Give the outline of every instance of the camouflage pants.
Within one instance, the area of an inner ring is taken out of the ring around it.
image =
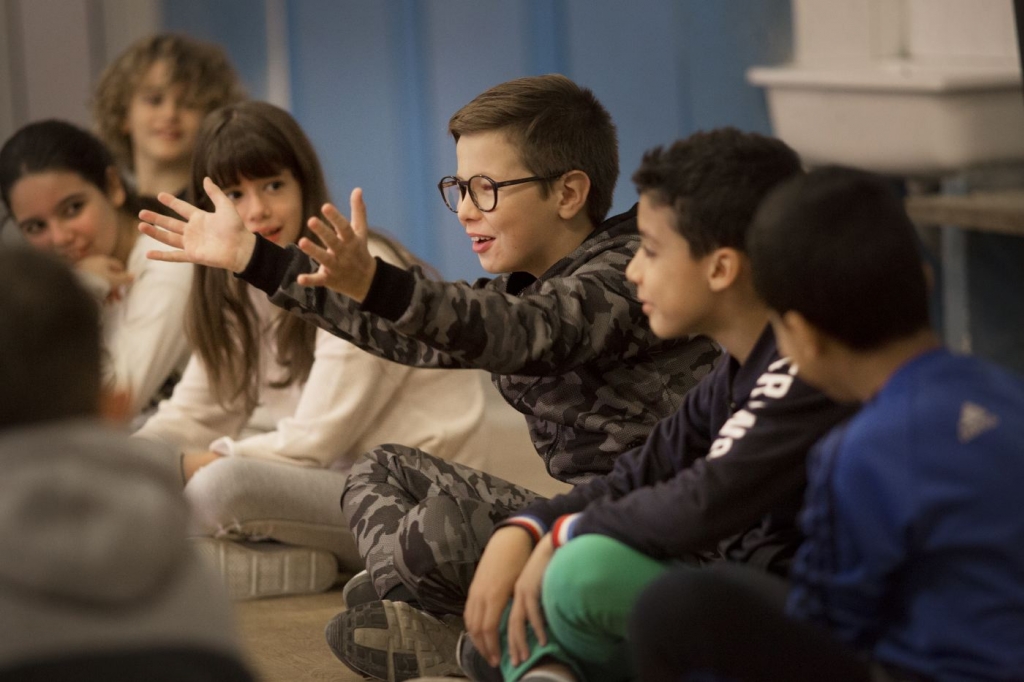
[[[401,584],[409,588],[426,611],[462,615],[469,586],[485,545],[497,523],[540,497],[529,490],[465,466],[445,461],[419,450],[399,445],[384,445],[368,453],[352,467],[342,497],[342,507],[377,593],[382,595]]]

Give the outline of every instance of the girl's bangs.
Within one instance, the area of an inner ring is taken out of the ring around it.
[[[229,124],[211,142],[206,152],[206,165],[205,172],[219,187],[229,187],[235,185],[242,179],[257,179],[276,175],[286,168],[295,173],[293,156],[289,150],[273,144],[267,137],[255,134],[251,131],[231,130]]]

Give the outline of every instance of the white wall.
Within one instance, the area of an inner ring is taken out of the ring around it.
[[[0,0],[0,140],[5,140],[27,122],[49,118],[62,118],[86,127],[92,127],[89,104],[94,83],[106,63],[137,38],[158,29],[160,20],[160,0]],[[7,242],[18,239],[14,229],[3,229],[0,233],[0,241]]]

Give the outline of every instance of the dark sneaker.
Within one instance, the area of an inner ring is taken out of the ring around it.
[[[347,609],[351,609],[357,606],[380,600],[367,570],[363,570],[356,574],[344,585],[342,593],[343,601]]]
[[[456,647],[456,656],[463,673],[474,682],[503,682],[503,677],[500,668],[491,666],[480,652],[476,649],[467,633],[463,631],[460,635]]]
[[[454,616],[436,617],[402,602],[384,600],[367,603],[339,613],[328,624],[325,630],[327,642],[335,656],[350,669],[362,675],[390,682],[400,682],[424,676],[462,676],[456,657],[456,645],[463,626],[461,618]]]
[[[331,553],[323,550],[297,547],[273,542],[260,542],[238,541],[208,537],[198,537],[190,539],[198,553],[216,568],[230,597],[235,600],[242,600],[278,596],[310,594],[326,591],[333,585],[337,576],[337,561]]]

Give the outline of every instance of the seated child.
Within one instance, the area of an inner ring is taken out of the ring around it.
[[[630,630],[642,680],[692,679],[767,680],[907,681],[1024,680],[1024,521],[1019,508],[1019,483],[1024,476],[1024,380],[973,357],[955,356],[942,346],[929,325],[925,277],[912,226],[900,201],[883,179],[857,170],[821,168],[776,190],[760,209],[749,239],[756,287],[771,308],[777,339],[798,365],[800,376],[837,399],[864,401],[863,410],[823,438],[812,453],[805,509],[801,517],[806,539],[794,560],[788,601],[776,586],[753,583],[744,574],[669,574],[640,599]]]
[[[478,657],[463,642],[464,666],[473,677],[489,679],[498,673],[480,666],[482,660],[501,667],[505,680],[627,680],[632,678],[624,628],[633,603],[644,586],[674,565],[700,566],[716,562],[742,563],[785,576],[800,538],[794,523],[805,485],[805,457],[813,442],[854,409],[834,403],[796,378],[792,362],[779,354],[764,301],[755,293],[745,238],[758,203],[775,185],[801,172],[798,156],[781,141],[729,128],[700,133],[647,153],[633,177],[640,195],[638,222],[642,244],[628,270],[655,333],[666,339],[706,333],[730,353],[686,398],[680,410],[661,422],[643,446],[618,457],[612,472],[553,499],[533,503],[502,523],[489,541],[472,584],[464,618]],[[510,609],[499,597],[515,584]]]
[[[286,250],[253,235],[227,209],[209,213],[161,195],[188,223],[144,212],[144,232],[184,251],[153,254],[156,258],[201,263],[231,270],[268,293],[272,301],[377,355],[412,366],[486,369],[508,402],[526,417],[536,448],[553,477],[575,484],[610,471],[617,454],[641,444],[659,420],[678,407],[685,392],[709,371],[718,349],[706,338],[659,341],[647,326],[635,289],[622,274],[639,244],[633,212],[606,220],[618,171],[617,140],[612,119],[592,93],[560,75],[516,79],[485,91],[452,117],[449,128],[456,140],[457,173],[438,183],[447,204],[456,214],[484,268],[500,276],[473,283],[431,281],[416,267],[403,271],[371,257],[366,247],[366,211],[360,190],[352,192],[352,223],[330,204],[309,222],[324,246],[305,240]],[[461,614],[475,565],[495,522],[539,497],[532,491],[468,468],[452,465],[415,448],[388,445],[377,449],[352,469],[342,503],[371,576],[372,622],[394,624],[396,612],[437,640],[429,649],[412,647],[395,626],[376,639],[381,649],[367,652],[356,643],[355,625],[344,612],[328,629],[328,641],[344,662],[369,675],[387,675],[379,662],[399,657],[413,662],[405,674],[458,672],[451,645],[461,629],[397,599],[411,599],[436,614]],[[205,183],[218,208],[227,204],[214,182]]]
[[[105,380],[113,390],[125,391],[130,397],[129,418],[148,410],[169,393],[189,357],[188,341],[183,330],[184,311],[191,284],[191,268],[180,268],[146,259],[146,252],[163,246],[135,229],[138,207],[133,192],[125,185],[108,150],[91,134],[69,123],[52,120],[30,124],[17,131],[0,149],[0,195],[18,231],[31,246],[59,254],[72,265],[102,305],[103,336],[105,355]]]
[[[167,210],[154,198],[161,190],[183,197],[190,179],[192,156],[201,122],[210,111],[243,99],[244,94],[235,72],[223,50],[219,46],[177,34],[157,34],[140,39],[131,45],[106,67],[97,82],[93,104],[93,114],[99,136],[113,153],[120,167],[129,174],[145,208],[162,211]]]
[[[363,568],[338,502],[352,462],[366,450],[394,438],[431,451],[447,461],[458,457],[487,423],[482,383],[476,373],[418,369],[381,359],[270,304],[262,292],[220,269],[197,265],[186,323],[196,351],[175,391],[137,435],[163,441],[180,453],[186,494],[196,513],[195,533],[207,538],[197,542],[219,562],[231,597],[242,598],[313,592],[331,587],[340,569],[350,574]],[[268,103],[251,101],[218,109],[207,117],[199,133],[192,182],[201,207],[211,206],[200,189],[204,176],[214,178],[247,230],[283,247],[311,234],[304,221],[329,199],[323,175],[315,150],[290,114]],[[368,247],[385,261],[405,267],[416,262],[400,245],[372,231]]]
[[[53,257],[25,247],[0,249],[0,494],[0,646],[0,680],[216,681],[247,682],[253,679],[240,661],[229,605],[212,574],[184,539],[188,511],[162,447],[131,439],[101,422],[102,411],[113,417],[125,404],[113,395],[101,398],[101,336],[98,307],[68,268]]]

